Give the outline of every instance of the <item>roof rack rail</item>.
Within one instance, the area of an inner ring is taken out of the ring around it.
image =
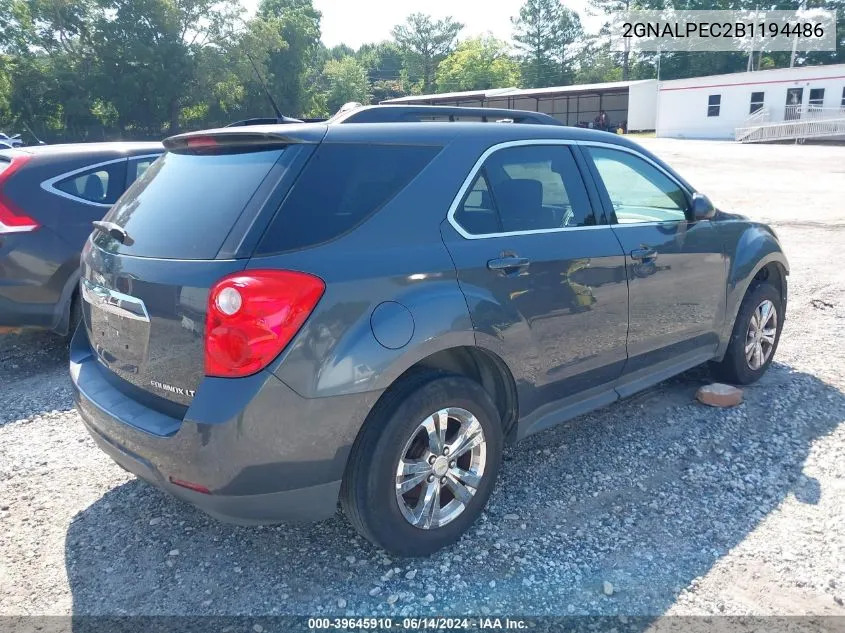
[[[486,122],[551,125],[566,125],[550,115],[538,112],[520,110],[476,107],[463,107],[416,105],[386,105],[365,106],[337,114],[328,121],[333,124],[342,123],[388,123],[411,122]]]
[[[225,127],[306,123],[392,123],[415,122],[470,122],[531,124],[564,126],[562,122],[547,114],[531,111],[508,109],[472,107],[433,106],[425,105],[387,105],[359,106],[341,110],[329,119],[314,118],[298,119],[287,117],[252,118],[231,123]]]
[[[278,118],[276,117],[267,117],[263,118],[254,118],[233,122],[224,127],[237,127],[261,125],[293,124],[302,123],[314,123],[325,122],[327,119],[319,118],[312,118],[298,119],[287,117]]]

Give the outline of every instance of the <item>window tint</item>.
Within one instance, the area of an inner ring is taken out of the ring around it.
[[[718,95],[710,95],[708,98],[708,104],[707,117],[718,117],[720,113],[720,109],[721,95],[717,94]]]
[[[132,245],[121,244],[101,232],[95,240],[105,249],[137,256],[186,259],[213,259],[255,192],[284,151],[284,149],[251,152],[195,155],[168,152],[148,168],[143,177],[135,182],[120,201],[104,218],[123,227],[134,241]]]
[[[752,92],[750,100],[750,107],[749,114],[753,114],[764,107],[764,92]]]
[[[618,223],[622,224],[685,220],[688,203],[684,191],[671,179],[658,169],[643,159],[624,151],[602,148],[591,147],[587,149],[594,162],[613,205]]]
[[[595,221],[583,182],[569,147],[559,145],[508,147],[495,152],[487,159],[461,204],[455,212],[455,221],[468,233],[473,235],[554,229],[592,225]]]
[[[123,192],[123,185],[126,166],[126,161],[119,161],[81,173],[55,183],[54,187],[60,191],[83,200],[100,204],[114,204]]]
[[[315,151],[264,235],[258,249],[258,254],[267,254],[304,248],[334,239],[354,228],[381,208],[414,179],[439,151],[439,147],[421,146],[339,144],[323,144]]]

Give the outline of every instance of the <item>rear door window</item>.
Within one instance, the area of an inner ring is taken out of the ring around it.
[[[105,218],[123,227],[134,242],[130,245],[122,244],[102,233],[97,234],[95,242],[107,250],[134,256],[180,259],[214,259],[231,229],[285,149],[281,148],[253,152],[187,154],[168,152],[148,167],[143,177],[136,181]]]
[[[111,205],[115,203],[123,192],[126,169],[126,160],[119,161],[96,167],[84,172],[78,173],[55,183],[53,187],[63,193],[86,202]]]
[[[454,219],[468,234],[477,236],[507,233],[554,230],[594,225],[596,221],[576,162],[569,147],[562,145],[537,145],[505,148],[497,151],[487,158],[464,199],[455,212]]]
[[[258,256],[305,248],[332,240],[353,229],[379,210],[411,182],[439,151],[439,147],[421,146],[343,144],[324,143],[314,153],[268,228],[257,250]]]

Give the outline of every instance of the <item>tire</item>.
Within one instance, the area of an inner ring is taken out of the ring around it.
[[[729,344],[722,362],[711,363],[711,372],[717,380],[736,385],[749,385],[760,379],[769,367],[776,352],[783,326],[785,313],[781,293],[770,283],[759,283],[748,290],[738,312]],[[758,308],[766,302],[770,302],[775,312],[776,323],[773,346],[763,345],[764,361],[757,367],[757,360],[751,361],[746,357],[746,345],[752,320]]]
[[[425,556],[456,542],[480,515],[491,494],[502,459],[503,434],[500,417],[489,396],[479,384],[465,377],[426,372],[409,377],[391,389],[374,408],[353,448],[341,490],[341,504],[349,520],[359,533],[376,545],[396,555],[410,557]],[[431,438],[421,426],[424,421],[433,426],[435,414],[447,409],[449,414],[436,419],[446,421],[445,449],[436,454],[431,451]],[[448,460],[449,444],[458,451],[457,432],[472,428],[477,441],[479,424],[484,444],[459,455],[456,460]],[[402,457],[414,461],[418,474],[403,476],[409,485],[414,483],[416,477],[424,478],[401,496],[397,490],[398,466]],[[474,486],[457,487],[452,478],[462,477],[468,482],[473,472],[479,476]],[[435,504],[423,504],[426,491],[438,489]],[[464,503],[452,494],[453,489],[461,493]],[[435,512],[417,512],[425,507],[434,508]],[[418,514],[420,518],[415,525],[413,517]]]

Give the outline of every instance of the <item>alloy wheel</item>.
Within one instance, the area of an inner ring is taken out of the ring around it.
[[[771,300],[766,299],[759,304],[752,315],[747,332],[744,351],[747,363],[750,369],[757,371],[768,361],[773,352],[777,335],[778,317],[776,308]]]
[[[462,408],[444,408],[423,419],[413,432],[404,447],[396,470],[395,485],[397,502],[404,518],[413,526],[427,530],[445,526],[462,514],[476,493],[484,475],[487,458],[487,445],[481,423],[470,411]]]

